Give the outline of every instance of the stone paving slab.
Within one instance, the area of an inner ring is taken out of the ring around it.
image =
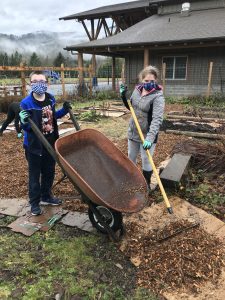
[[[96,230],[92,225],[90,221],[87,213],[75,212],[69,212],[67,215],[62,218],[60,222],[64,224],[65,225],[79,228],[80,229],[88,232],[95,233],[96,231]]]
[[[6,215],[18,217],[23,216],[29,211],[30,211],[30,206],[28,200],[29,199],[21,198],[2,198],[4,199],[0,199],[0,213]]]

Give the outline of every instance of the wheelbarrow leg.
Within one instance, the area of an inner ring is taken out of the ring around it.
[[[66,173],[65,175],[64,173],[63,176],[53,185],[52,190],[59,184],[64,181],[67,177]]]

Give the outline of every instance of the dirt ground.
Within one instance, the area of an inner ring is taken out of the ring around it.
[[[4,133],[0,140],[1,147],[0,158],[0,198],[14,198],[25,197],[27,194],[27,163],[24,155],[23,142],[22,140],[16,138],[15,132],[8,133]],[[186,137],[178,136],[170,134],[166,134],[162,132],[159,137],[159,141],[154,156],[154,161],[157,167],[161,161],[165,160],[170,153],[174,145],[180,141],[187,139]],[[78,193],[74,189],[71,183],[67,179],[54,189],[54,194],[62,197],[65,201],[66,208],[74,210],[81,209],[82,211],[85,207],[79,200],[75,200]],[[106,134],[106,136],[110,138],[121,151],[127,155],[127,139],[114,136],[112,132],[106,133],[104,128],[106,121],[102,126],[98,124],[82,124],[82,128],[91,127],[95,128]],[[121,118],[116,119],[115,125],[110,123],[108,126],[119,128],[121,120],[126,124],[130,116],[126,115],[123,119]],[[56,171],[55,183],[62,177],[61,170],[57,166]],[[171,110],[181,109],[182,105],[169,105],[166,109]],[[123,132],[124,132],[123,136],[126,136],[127,127],[124,127]],[[5,118],[5,114],[0,114],[0,118],[1,120]],[[71,127],[71,125],[63,125],[59,128]]]
[[[204,256],[204,260],[198,255],[198,265],[195,264],[195,258],[186,253],[182,243],[182,239],[175,238],[167,243],[163,243],[163,245],[160,249],[154,247],[155,240],[154,233],[149,231],[144,237],[138,234],[139,231],[138,224],[130,224],[127,229],[130,236],[130,247],[127,251],[128,258],[131,255],[141,254],[145,259],[144,263],[137,271],[137,282],[139,286],[160,292],[162,291],[161,282],[164,280],[172,288],[177,288],[185,283],[194,289],[200,278],[207,279],[207,274],[212,277],[220,274],[220,270],[222,262],[219,258],[209,262],[209,253],[211,257],[216,256],[218,241],[213,239],[207,238],[202,231],[192,230],[182,238],[190,240],[188,251],[196,255],[201,252]],[[27,197],[27,163],[24,156],[22,141],[16,138],[15,132],[10,132],[3,135],[0,139],[1,150],[0,155],[0,198],[10,198]],[[127,155],[127,141],[126,137],[127,123],[129,115],[114,120],[106,119],[97,123],[83,123],[81,128],[94,128],[103,132],[106,136],[110,138],[121,151]],[[60,197],[64,200],[64,208],[71,210],[82,211],[86,211],[87,207],[79,200],[79,196],[77,192],[69,181],[66,180],[54,188],[54,194]],[[155,153],[153,158],[157,166],[168,157],[176,143],[189,139],[187,137],[168,134],[161,132]],[[183,110],[183,105],[167,105],[166,111]],[[108,256],[104,254],[105,246],[96,255],[113,261],[117,259]],[[187,266],[184,269],[176,268],[172,264],[178,259]],[[57,166],[55,183],[61,178],[62,173]],[[163,268],[171,268],[171,274],[167,273],[167,278],[164,278],[165,274]],[[97,279],[110,280],[102,272]],[[172,255],[173,259],[171,262],[166,259],[166,255]],[[154,200],[158,199],[159,192],[155,191]],[[208,206],[203,202],[201,207],[207,210]],[[130,272],[127,278],[130,279],[134,273]],[[199,193],[203,192],[208,193],[208,190],[200,190]],[[0,114],[1,121],[6,115]],[[159,263],[164,256],[163,264]],[[114,273],[119,271],[114,267]],[[121,276],[117,279],[125,280]],[[184,257],[179,256],[181,251]],[[122,265],[122,258],[119,264]],[[64,237],[65,232],[61,233]],[[212,253],[208,250],[213,249]],[[152,265],[148,265],[151,261]],[[64,128],[68,126],[63,125]]]

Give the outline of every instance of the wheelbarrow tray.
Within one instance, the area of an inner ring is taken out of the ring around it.
[[[56,141],[55,148],[58,158],[64,170],[69,174],[70,178],[73,182],[91,201],[97,205],[108,207],[116,211],[130,213],[137,212],[144,208],[146,203],[147,191],[147,187],[145,179],[140,171],[132,161],[124,154],[106,137],[100,132],[94,129],[84,129],[60,138]]]

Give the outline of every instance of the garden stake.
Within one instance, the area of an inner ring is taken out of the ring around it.
[[[156,168],[154,162],[150,153],[149,150],[146,150],[147,155],[150,163],[152,167],[154,175],[155,175],[159,186],[164,200],[168,211],[171,215],[173,212],[173,211],[167,196]],[[142,143],[144,143],[144,136],[141,130],[140,126],[133,108],[131,104],[130,100],[127,100],[131,113],[135,123],[137,129]]]

